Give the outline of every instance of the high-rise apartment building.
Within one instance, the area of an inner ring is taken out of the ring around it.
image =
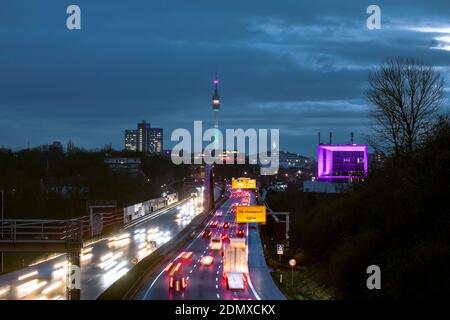
[[[140,122],[142,123],[138,123],[137,147],[137,151],[145,153],[150,152],[150,146],[151,148],[150,141],[150,133],[151,125],[145,121]]]
[[[125,148],[127,151],[136,152],[137,150],[137,137],[138,133],[136,129],[130,129],[132,130],[127,129],[126,131],[125,129]]]
[[[163,151],[163,129],[161,128],[151,128],[150,131],[150,152],[153,153],[161,154]]]
[[[151,128],[150,123],[143,121],[137,124],[137,129],[125,130],[125,148],[127,151],[147,153],[154,153],[161,154],[163,151],[163,128]]]

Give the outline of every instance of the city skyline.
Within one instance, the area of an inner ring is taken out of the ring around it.
[[[366,29],[367,5],[359,2],[301,4],[296,1],[287,1],[282,7],[274,3],[249,1],[238,4],[211,4],[205,1],[193,4],[174,1],[177,11],[163,5],[139,1],[133,6],[117,3],[78,1],[82,11],[82,30],[69,32],[65,27],[66,5],[43,0],[32,4],[21,1],[6,1],[0,14],[0,23],[8,32],[0,33],[0,41],[6,45],[0,56],[5,63],[0,66],[0,83],[3,92],[0,98],[0,146],[15,148],[31,147],[58,140],[66,144],[69,139],[89,150],[110,143],[118,150],[123,147],[123,130],[141,119],[149,119],[165,130],[164,145],[171,149],[170,134],[176,128],[190,128],[196,119],[213,124],[211,108],[211,82],[217,70],[220,78],[221,110],[220,120],[221,128],[280,128],[280,149],[312,156],[316,153],[318,131],[325,137],[331,130],[335,143],[348,143],[353,131],[356,143],[365,143],[364,135],[370,123],[364,92],[369,71],[387,59],[395,57],[415,58],[434,65],[445,76],[447,97],[450,92],[449,69],[450,5],[445,1],[433,1],[433,6],[418,1],[378,2],[382,15],[382,30]],[[448,101],[442,112],[449,112]],[[24,5],[31,9],[23,13]],[[19,14],[23,19],[12,19]]]
[[[446,200],[448,195],[450,140],[450,0],[306,1],[293,0],[273,1],[152,1],[76,0],[72,2],[45,0],[2,0],[0,15],[0,296],[2,304],[17,300],[143,300],[148,313],[175,319],[245,316],[287,319],[312,301],[363,302],[446,300],[450,287],[450,216]],[[42,315],[39,302],[28,310]],[[415,309],[398,304],[402,314]]]

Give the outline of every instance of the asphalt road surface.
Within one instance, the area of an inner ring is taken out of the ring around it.
[[[183,300],[211,300],[215,299],[232,300],[248,300],[271,299],[278,300],[285,299],[272,280],[269,269],[265,263],[261,242],[256,225],[245,226],[245,236],[248,244],[249,276],[244,290],[227,290],[226,282],[222,276],[223,264],[222,251],[213,251],[209,249],[210,239],[202,236],[203,231],[174,257],[174,261],[182,252],[192,252],[192,258],[183,264],[181,269],[187,280],[187,287],[179,292],[169,288],[169,278],[166,270],[166,266],[162,266],[156,276],[149,281],[134,298],[146,300],[164,300],[168,299]],[[215,237],[223,233],[228,233],[228,237],[235,237],[237,227],[235,223],[235,215],[229,212],[233,202],[241,202],[243,198],[229,198],[219,209],[223,214],[219,216],[212,217],[210,221],[218,221],[218,227],[212,228],[208,226]],[[214,260],[210,266],[203,266],[200,261],[205,256],[212,256]],[[228,229],[220,226],[227,222],[231,225]],[[250,205],[254,203],[253,193],[251,193]]]
[[[106,289],[123,275],[138,262],[163,244],[175,237],[202,209],[201,201],[195,202],[191,200],[178,207],[163,210],[152,215],[144,222],[126,229],[115,235],[87,245],[83,249],[81,257],[81,299],[95,299]],[[62,255],[21,270],[0,276],[0,299],[65,299],[65,282],[67,259],[67,255]]]

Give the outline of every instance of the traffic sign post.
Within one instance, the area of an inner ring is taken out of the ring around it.
[[[71,252],[68,256],[69,263],[67,268],[66,283],[66,292],[67,300],[81,300],[81,280],[80,257],[80,252]]]
[[[279,261],[281,261],[281,255],[283,255],[284,249],[284,245],[282,244],[277,244],[277,253],[279,256]]]

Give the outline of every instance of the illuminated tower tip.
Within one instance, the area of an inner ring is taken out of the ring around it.
[[[215,111],[219,111],[220,107],[220,97],[218,91],[218,87],[219,81],[216,72],[216,75],[214,81],[213,80],[214,86],[214,94],[212,100],[213,98],[213,110]]]

